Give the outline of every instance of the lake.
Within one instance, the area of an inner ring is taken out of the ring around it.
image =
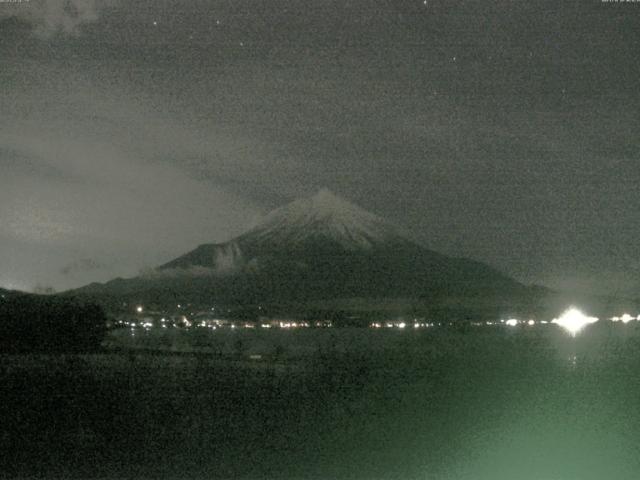
[[[281,478],[537,480],[636,479],[640,470],[640,409],[640,330],[634,321],[626,325],[600,321],[573,337],[554,325],[523,327],[436,328],[421,330],[327,329],[209,332],[208,336],[177,333],[169,340],[148,334],[146,340],[112,337],[109,352],[92,355],[5,355],[0,358],[0,385],[4,405],[0,413],[0,473],[6,478]],[[161,354],[151,352],[155,345],[166,350]],[[135,345],[148,350],[131,350]]]

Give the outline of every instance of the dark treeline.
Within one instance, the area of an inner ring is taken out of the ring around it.
[[[106,317],[101,307],[91,304],[82,303],[66,298],[32,295],[18,295],[0,299],[0,352],[57,352],[72,353],[93,351],[98,350],[106,332]]]

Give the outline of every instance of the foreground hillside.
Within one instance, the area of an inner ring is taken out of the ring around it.
[[[101,306],[80,302],[63,297],[53,296],[45,296],[3,291],[0,295],[0,352],[85,352],[99,349],[106,333],[107,320]]]

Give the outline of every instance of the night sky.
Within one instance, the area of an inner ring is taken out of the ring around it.
[[[555,287],[635,295],[640,285],[640,2],[504,0],[465,1],[449,0],[136,0],[25,0],[21,3],[0,3],[0,287],[25,289],[50,286],[58,290],[129,275],[170,260],[201,244],[227,240],[255,223],[267,210],[323,187],[405,227],[435,251],[483,260],[520,280]]]

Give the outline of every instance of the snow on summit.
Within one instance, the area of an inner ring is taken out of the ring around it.
[[[269,213],[260,224],[245,235],[259,241],[300,243],[309,239],[329,239],[348,249],[368,248],[391,240],[403,238],[395,227],[379,217],[337,196],[327,189],[321,189],[316,195],[294,201]]]

